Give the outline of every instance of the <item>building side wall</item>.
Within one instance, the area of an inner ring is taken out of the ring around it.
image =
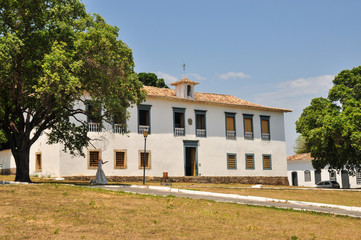
[[[4,175],[15,174],[16,168],[16,166],[15,161],[10,149],[6,149],[8,150],[4,150],[0,151],[0,175]]]
[[[288,176],[289,184],[292,185],[292,172],[297,172],[298,187],[299,186],[312,187],[316,187],[315,176],[315,171],[310,160],[295,160],[293,161],[288,161]],[[361,184],[357,184],[357,181],[356,176],[349,176],[349,180],[350,188],[360,188]],[[330,176],[327,166],[326,168],[321,170],[321,181],[328,180],[330,180]],[[336,172],[336,180],[340,185],[342,188],[342,184],[341,173]],[[305,181],[305,171],[309,169],[311,177],[311,181]]]

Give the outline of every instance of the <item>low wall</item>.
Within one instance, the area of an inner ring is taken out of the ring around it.
[[[233,177],[227,176],[222,177],[204,176],[198,176],[194,177],[169,177],[167,181],[170,182],[176,182],[199,183],[213,183],[226,184],[230,183],[249,184],[277,185],[281,185],[288,186],[289,184],[287,177],[265,177],[260,176],[256,177],[252,176],[231,176]],[[142,176],[133,176],[135,177],[127,176],[107,176],[107,180],[110,182],[142,182],[143,179]],[[63,177],[67,180],[76,181],[90,181],[91,179],[95,179],[95,176],[71,176],[67,177]],[[161,177],[146,177],[145,182],[161,182],[165,180]]]
[[[15,175],[16,173],[16,168],[8,168],[4,169],[0,169],[0,175]]]

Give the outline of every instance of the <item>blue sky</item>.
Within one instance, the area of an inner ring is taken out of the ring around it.
[[[361,1],[353,0],[338,1],[326,0],[283,1],[261,0],[186,0],[180,1],[158,0],[135,0],[131,1],[113,0],[84,0],[88,12],[101,14],[109,24],[119,27],[119,36],[133,51],[136,72],[153,72],[170,83],[183,77],[182,63],[186,64],[186,76],[192,80],[200,82],[195,91],[204,92],[230,94],[249,101],[268,106],[288,108],[295,110],[285,115],[285,124],[287,148],[287,154],[293,154],[293,146],[296,138],[295,123],[305,107],[309,105],[312,98],[322,96],[326,98],[334,76],[344,69],[349,69],[361,65]]]

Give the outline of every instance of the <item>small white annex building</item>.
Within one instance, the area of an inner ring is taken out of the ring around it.
[[[312,165],[312,158],[308,152],[303,154],[298,154],[287,157],[288,172],[288,176],[289,182],[291,186],[298,186],[315,187],[318,182],[326,180],[332,180],[336,181],[340,184],[341,188],[361,188],[361,172],[359,172],[354,176],[349,176],[347,171],[343,170],[339,173],[333,170],[329,171],[328,167],[320,171],[315,170]]]
[[[102,166],[106,176],[113,179],[117,177],[141,177],[143,173],[144,142],[143,131],[148,131],[146,151],[146,177],[161,178],[166,171],[170,178],[184,178],[189,176],[198,179],[226,177],[234,182],[273,184],[288,184],[284,122],[284,114],[292,110],[264,106],[256,104],[228,95],[195,92],[196,82],[184,78],[171,84],[175,89],[160,88],[145,86],[147,93],[146,101],[138,106],[135,105],[128,109],[130,114],[127,120],[127,130],[121,129],[116,125],[106,125],[106,131],[100,131],[99,124],[88,119],[89,129],[89,136],[94,139],[88,149],[84,149],[86,157],[73,156],[63,151],[63,146],[59,144],[47,145],[47,137],[44,133],[32,147],[30,155],[30,169],[31,175],[58,177],[95,177],[99,157],[108,163]]]

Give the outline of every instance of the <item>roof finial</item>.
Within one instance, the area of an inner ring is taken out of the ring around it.
[[[185,71],[186,65],[183,61],[182,68],[183,66],[183,74],[185,78]]]

